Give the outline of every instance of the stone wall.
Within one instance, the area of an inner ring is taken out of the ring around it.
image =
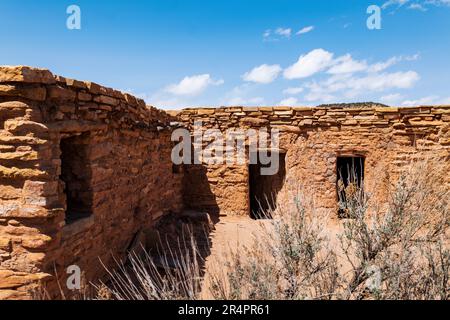
[[[230,128],[257,128],[279,129],[281,133],[280,150],[286,153],[286,185],[306,187],[319,209],[336,210],[338,201],[336,187],[337,175],[336,164],[338,156],[360,156],[365,158],[365,186],[375,192],[380,203],[386,199],[388,186],[395,182],[400,170],[412,160],[431,156],[439,156],[450,164],[450,106],[429,106],[402,108],[396,108],[365,104],[353,104],[310,108],[268,107],[246,108],[239,107],[212,109],[208,108],[192,109],[171,112],[173,116],[178,116],[181,122],[192,130],[195,121],[202,121],[204,129],[219,129],[223,132]],[[249,166],[245,165],[219,165],[187,166],[185,179],[189,186],[200,185],[200,188],[187,187],[184,194],[186,205],[194,209],[203,209],[233,215],[248,215],[250,211],[249,190]]]
[[[365,158],[365,185],[374,187],[378,201],[383,202],[389,192],[385,187],[394,182],[400,170],[412,160],[437,155],[450,164],[450,106],[426,106],[410,108],[393,108],[374,105],[343,105],[309,108],[267,107],[248,108],[186,109],[181,111],[165,112],[145,105],[144,101],[127,94],[89,82],[83,82],[56,76],[46,70],[23,67],[0,67],[0,299],[28,298],[36,284],[43,283],[52,298],[59,294],[58,283],[65,288],[67,266],[78,265],[87,281],[97,280],[106,274],[100,262],[113,267],[112,256],[122,258],[145,237],[145,233],[165,214],[176,213],[184,208],[206,210],[210,213],[249,216],[251,209],[249,164],[205,164],[173,166],[171,159],[172,146],[171,134],[176,126],[183,126],[193,131],[194,120],[203,121],[202,130],[218,129],[222,132],[230,128],[281,130],[281,141],[277,151],[285,154],[284,185],[277,179],[266,181],[283,194],[287,186],[306,185],[317,207],[324,210],[337,210],[337,159],[341,156],[360,156]]]
[[[182,174],[174,172],[170,156],[172,151],[170,116],[164,112],[145,105],[143,101],[132,96],[89,82],[83,82],[52,75],[49,71],[22,67],[0,67],[0,299],[27,297],[32,286],[39,282],[47,283],[47,290],[52,297],[58,294],[57,281],[65,288],[67,266],[75,265],[80,267],[86,281],[98,279],[105,274],[99,260],[111,267],[111,257],[122,258],[128,249],[141,240],[145,231],[153,226],[158,219],[165,214],[182,209]],[[68,202],[65,191],[67,187],[61,178],[64,170],[84,183],[74,180],[70,187],[84,199],[90,210],[86,216],[71,219],[65,216]],[[62,141],[68,141],[69,155],[62,156]]]

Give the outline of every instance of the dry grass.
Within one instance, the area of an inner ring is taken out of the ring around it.
[[[273,228],[266,229],[252,247],[244,252],[233,253],[227,263],[226,271],[213,276],[211,291],[214,297],[221,299],[449,299],[449,281],[450,253],[448,249],[449,212],[449,189],[444,179],[448,173],[446,163],[435,158],[411,164],[400,176],[390,193],[391,197],[387,206],[382,206],[367,192],[350,181],[346,189],[345,203],[341,203],[341,208],[345,208],[348,219],[342,220],[342,231],[332,235],[327,228],[326,217],[321,217],[300,191],[289,202],[280,204],[271,215],[275,217]],[[339,249],[331,246],[330,237],[338,237]]]
[[[127,263],[117,263],[118,268],[111,270],[105,267],[110,277],[108,284],[102,283],[99,292],[103,292],[103,296],[117,300],[195,300],[199,295],[201,290],[202,276],[202,271],[199,262],[202,259],[195,239],[191,231],[188,238],[182,237],[176,246],[167,242],[161,241],[159,250],[157,254],[146,252],[142,254],[137,254],[133,252],[129,254]]]
[[[198,263],[199,255],[197,246],[193,237],[188,241],[179,241],[179,248],[165,247],[156,258],[148,253],[143,255],[130,254],[128,266],[122,265],[115,271],[108,271],[111,279],[108,285],[102,284],[96,296],[100,298],[127,300],[146,299],[199,299],[202,287],[207,282],[207,289],[215,299],[235,300],[240,299],[288,300],[307,299],[344,299],[349,300],[372,299],[449,299],[449,282],[450,259],[449,242],[450,207],[449,186],[445,180],[448,173],[447,162],[435,158],[413,163],[401,173],[397,183],[391,186],[389,203],[380,205],[368,192],[350,183],[346,191],[345,203],[341,203],[350,219],[341,219],[339,231],[329,229],[329,216],[318,211],[305,194],[298,190],[272,212],[268,213],[274,221],[262,230],[253,244],[245,249],[232,251],[222,260],[221,268],[207,275],[209,281],[204,282],[202,271]]]

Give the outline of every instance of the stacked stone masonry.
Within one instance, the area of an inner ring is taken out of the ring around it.
[[[413,159],[437,155],[449,163],[450,139],[450,106],[426,106],[406,108],[395,108],[372,105],[331,106],[314,108],[262,107],[199,108],[165,112],[148,106],[140,99],[96,84],[58,77],[46,70],[23,67],[0,67],[0,299],[20,299],[32,297],[32,293],[44,287],[50,297],[58,297],[60,284],[65,284],[68,265],[80,266],[86,281],[94,281],[106,276],[101,263],[114,267],[113,257],[121,259],[151,230],[162,216],[177,213],[184,209],[206,210],[211,213],[233,215],[250,215],[249,165],[204,164],[185,165],[182,171],[172,165],[171,152],[175,142],[171,142],[172,131],[181,126],[193,130],[194,121],[202,120],[204,129],[218,129],[224,132],[229,128],[279,129],[281,133],[280,151],[285,153],[286,184],[307,185],[317,206],[325,210],[336,210],[336,161],[339,156],[363,156],[365,160],[365,184],[395,180],[398,172]],[[81,206],[88,211],[86,216],[68,218]],[[78,192],[82,203],[71,203],[70,192]],[[386,195],[386,190],[378,188],[380,202]]]
[[[365,158],[365,185],[372,188],[381,202],[387,199],[387,186],[394,183],[403,167],[415,159],[439,156],[450,165],[450,106],[389,107],[373,104],[351,104],[321,107],[256,107],[200,108],[169,112],[179,118],[183,125],[194,131],[194,122],[201,121],[203,129],[219,129],[222,133],[233,128],[279,130],[281,134],[279,150],[286,154],[286,187],[298,188],[306,186],[319,209],[335,210],[337,206],[336,182],[337,178],[336,162],[339,156],[360,156]],[[226,165],[190,166],[186,168],[185,184],[192,186],[184,190],[185,204],[193,209],[208,210],[228,214],[248,215],[250,210],[249,191],[249,170],[247,165]],[[450,185],[450,174],[446,179]]]
[[[146,106],[142,100],[90,82],[84,82],[53,76],[49,71],[20,67],[1,67],[0,75],[0,299],[26,298],[30,296],[30,289],[40,282],[48,284],[46,289],[51,296],[59,294],[58,283],[65,288],[68,266],[75,265],[79,266],[86,280],[100,279],[105,273],[100,260],[107,266],[112,267],[112,256],[118,259],[122,258],[135,240],[164,214],[178,211],[182,208],[181,176],[172,172],[171,156],[172,144],[169,117],[165,112]],[[71,168],[85,175],[86,184],[82,191],[89,195],[92,214],[87,217],[68,223],[65,212],[67,207],[64,182],[61,181],[61,140],[74,137],[78,142],[68,160],[78,157],[76,146],[80,148],[86,163],[81,163],[79,168]]]

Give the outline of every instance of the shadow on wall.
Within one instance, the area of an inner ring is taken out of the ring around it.
[[[194,165],[184,165],[183,187],[184,189],[183,197],[185,208],[188,210],[196,210],[205,211],[209,213],[212,220],[216,224],[219,220],[220,210],[216,199],[216,195],[212,192],[207,174],[207,166],[199,164],[198,165],[192,164]]]
[[[253,219],[273,218],[269,214],[276,209],[278,196],[284,185],[286,176],[286,153],[278,153],[279,163],[279,169],[275,175],[263,175],[261,169],[264,167],[259,160],[257,164],[251,164],[249,167],[249,185],[250,207],[250,217]]]

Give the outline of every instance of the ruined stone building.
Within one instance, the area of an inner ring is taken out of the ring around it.
[[[313,108],[259,107],[200,108],[169,112],[146,106],[143,100],[91,82],[84,82],[57,76],[46,70],[23,67],[0,67],[0,299],[27,298],[36,284],[45,285],[51,296],[59,292],[58,283],[65,283],[67,266],[78,265],[89,282],[106,275],[99,262],[112,266],[113,256],[123,257],[147,229],[151,229],[161,217],[189,209],[207,211],[213,214],[246,216],[255,211],[253,199],[278,192],[288,182],[306,185],[319,208],[336,211],[338,170],[344,170],[349,161],[357,162],[366,184],[394,180],[399,169],[412,159],[430,154],[441,156],[444,161],[449,161],[450,139],[450,106],[428,106],[397,108],[374,105],[326,106]],[[191,129],[196,120],[202,120],[204,127],[225,130],[231,128],[275,128],[281,131],[280,144],[277,149],[281,162],[281,169],[275,176],[260,176],[257,164],[204,164],[177,166],[171,162],[173,129],[180,127]],[[386,196],[381,189],[380,202]]]

